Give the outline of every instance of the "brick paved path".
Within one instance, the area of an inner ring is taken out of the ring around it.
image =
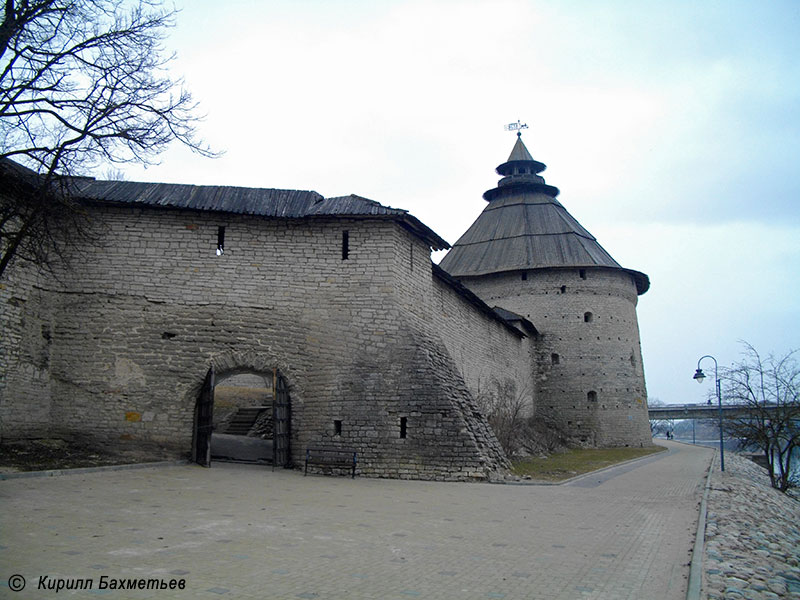
[[[670,452],[560,486],[489,485],[301,476],[294,472],[271,472],[268,468],[217,463],[211,470],[187,466],[0,481],[0,598],[88,597],[153,598],[451,599],[521,598],[564,599],[582,598],[683,599],[704,476],[712,451],[667,442]],[[96,589],[102,577],[186,578],[186,591],[116,591]],[[40,576],[93,579],[93,591],[59,592],[35,589]],[[24,575],[28,586],[20,593],[11,592],[7,582],[12,573]]]

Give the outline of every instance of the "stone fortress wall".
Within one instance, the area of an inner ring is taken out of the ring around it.
[[[487,314],[432,275],[428,245],[394,221],[336,218],[286,220],[184,210],[106,206],[92,208],[100,244],[80,249],[72,259],[74,267],[55,278],[35,276],[29,268],[16,268],[1,290],[3,330],[0,390],[0,436],[7,438],[41,435],[78,435],[109,443],[121,439],[157,444],[185,454],[191,449],[196,400],[208,366],[215,365],[218,381],[240,372],[269,373],[277,366],[288,382],[292,401],[292,455],[300,463],[306,445],[324,444],[358,448],[361,471],[364,475],[448,479],[479,479],[507,464],[494,435],[475,406],[474,395],[484,372],[503,372],[505,377],[523,377],[530,360],[529,341]],[[225,227],[225,251],[220,257],[215,254],[219,227]],[[348,256],[342,257],[343,232],[348,236]]]
[[[51,383],[49,366],[53,332],[53,316],[49,295],[41,289],[43,278],[41,272],[29,265],[16,263],[13,268],[7,269],[0,284],[0,441],[5,437],[27,438],[44,437],[50,434]]]
[[[509,325],[487,310],[492,304],[479,309],[442,277],[428,277],[431,268],[429,247],[415,237],[409,242],[414,249],[407,252],[413,260],[406,269],[396,273],[398,296],[419,331],[428,331],[441,339],[473,395],[480,397],[491,391],[495,383],[511,381],[519,393],[525,395],[533,402],[533,349],[536,341],[525,335],[510,335]],[[401,258],[408,241],[404,240],[397,245]],[[413,273],[425,273],[423,277],[415,277]],[[401,259],[395,265],[402,265]]]
[[[651,444],[636,308],[638,296],[650,287],[646,274],[622,268],[555,198],[559,192],[538,175],[545,167],[531,157],[519,135],[508,161],[498,167],[498,187],[483,194],[488,206],[437,267],[431,264],[431,248],[447,248],[447,243],[407,213],[355,196],[325,199],[314,192],[106,182],[87,185],[97,243],[73,250],[70,268],[50,276],[18,264],[0,284],[0,436],[80,435],[111,443],[121,439],[162,445],[185,455],[192,448],[197,400],[208,369],[214,368],[217,382],[241,373],[271,376],[277,368],[288,383],[292,404],[292,457],[299,463],[307,446],[325,445],[357,448],[363,475],[452,479],[484,479],[509,464],[482,411],[486,399],[497,393],[513,394],[537,413],[560,422],[572,443],[588,446],[641,446]],[[513,313],[503,320],[492,306]]]

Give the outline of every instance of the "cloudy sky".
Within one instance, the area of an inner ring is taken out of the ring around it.
[[[667,403],[703,402],[713,385],[698,386],[691,378],[700,355],[713,354],[722,366],[739,359],[743,339],[761,351],[782,354],[800,344],[800,2],[664,1],[408,0],[177,0],[181,12],[167,45],[179,55],[171,70],[184,79],[207,116],[200,128],[204,139],[225,155],[212,161],[176,148],[163,155],[161,166],[126,169],[128,180],[311,189],[327,196],[355,193],[411,212],[453,244],[485,207],[481,194],[496,185],[495,167],[506,160],[515,140],[502,126],[520,119],[529,126],[522,137],[535,159],[547,164],[546,181],[561,189],[560,201],[623,266],[649,274],[653,286],[640,300],[638,309],[649,396]]]

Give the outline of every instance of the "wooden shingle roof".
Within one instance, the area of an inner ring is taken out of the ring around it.
[[[546,184],[538,172],[544,169],[544,165],[532,159],[519,138],[508,160],[498,167],[498,173],[505,176],[496,188],[483,195],[489,203],[479,217],[454,245],[440,263],[441,267],[455,277],[470,277],[510,271],[568,267],[587,268],[608,268],[626,271],[634,277],[639,295],[645,293],[649,287],[649,279],[645,274],[622,268],[597,241],[556,199],[557,189]]]
[[[134,205],[185,210],[195,210],[250,215],[263,217],[297,219],[321,217],[383,218],[396,221],[429,244],[435,250],[449,249],[448,243],[406,210],[388,207],[374,201],[355,195],[327,198],[313,191],[217,186],[116,181],[105,181],[90,179],[75,179],[73,195],[83,200],[102,203]]]

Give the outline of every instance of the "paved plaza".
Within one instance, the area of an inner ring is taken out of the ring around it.
[[[713,450],[661,441],[670,451],[556,486],[449,483],[314,476],[256,466],[216,463],[209,469],[188,465],[0,481],[0,598],[119,598],[398,599],[674,599],[684,598],[704,478]],[[175,589],[113,589],[142,579]],[[92,589],[45,589],[61,582]],[[21,580],[10,576],[22,575],[26,589],[14,593]]]

